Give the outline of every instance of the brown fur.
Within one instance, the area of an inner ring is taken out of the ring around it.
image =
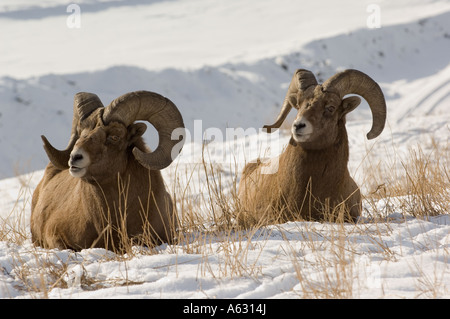
[[[80,138],[74,146],[86,151],[91,158],[91,164],[82,178],[73,177],[68,169],[60,170],[51,163],[47,165],[43,178],[33,194],[31,220],[31,230],[33,243],[42,247],[79,250],[92,247],[99,247],[122,252],[132,244],[154,244],[162,242],[170,242],[174,240],[177,223],[171,197],[167,191],[160,171],[148,170],[138,163],[132,153],[133,147],[149,152],[140,136],[145,132],[145,125],[141,123],[131,125],[127,128],[122,123],[114,122],[105,127],[101,119],[101,111],[96,111],[79,128]]]

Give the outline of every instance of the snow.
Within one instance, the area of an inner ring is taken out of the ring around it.
[[[450,298],[450,272],[448,251],[450,243],[450,219],[448,214],[423,219],[403,215],[401,207],[379,200],[376,210],[389,212],[378,222],[372,222],[371,205],[364,203],[364,216],[357,225],[308,222],[292,222],[237,233],[192,232],[190,241],[177,245],[161,245],[152,250],[137,247],[131,256],[119,256],[102,249],[87,249],[78,253],[32,247],[29,224],[31,197],[48,160],[43,150],[40,135],[45,135],[56,147],[64,148],[69,139],[74,93],[81,91],[95,92],[105,104],[124,93],[142,89],[155,91],[168,97],[181,109],[190,138],[176,162],[162,172],[170,190],[189,185],[190,197],[194,200],[207,193],[206,177],[201,168],[203,139],[209,140],[207,158],[220,172],[224,193],[228,195],[245,162],[260,156],[276,157],[290,138],[283,131],[271,141],[258,129],[275,118],[295,68],[309,68],[323,81],[340,69],[355,68],[367,73],[378,81],[387,99],[388,117],[385,131],[375,140],[367,141],[365,137],[371,126],[370,110],[365,102],[349,115],[347,125],[350,147],[350,171],[365,193],[371,186],[364,163],[369,156],[373,161],[392,160],[397,169],[410,148],[429,147],[432,140],[439,145],[449,145],[450,97],[450,5],[447,1],[340,1],[338,6],[335,1],[252,0],[238,1],[177,0],[169,1],[109,1],[79,0],[80,28],[71,28],[69,1],[4,0],[0,6],[0,137],[0,230],[7,226],[21,229],[25,238],[19,243],[4,239],[0,243],[0,298],[9,298],[424,298]],[[374,3],[380,10],[380,28],[370,28],[367,20],[373,12],[367,9]],[[155,130],[150,128],[145,136],[150,146],[156,148]],[[199,200],[199,213],[207,214],[206,200]],[[236,144],[230,144],[230,136],[236,136]]]

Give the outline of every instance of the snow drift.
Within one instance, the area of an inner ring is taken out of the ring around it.
[[[450,10],[448,3],[437,1],[401,1],[395,4],[381,4],[382,28],[369,29],[366,25],[366,4],[343,0],[338,6],[330,0],[320,5],[288,1],[223,2],[213,6],[207,1],[78,1],[82,11],[81,29],[72,31],[66,27],[67,2],[50,0],[31,5],[26,1],[6,1],[0,7],[0,27],[4,30],[0,52],[0,149],[0,233],[7,235],[0,242],[0,298],[247,298],[417,298],[448,298],[450,281],[448,262],[450,222],[448,213],[424,219],[406,215],[395,199],[365,202],[363,217],[357,225],[295,222],[243,232],[215,232],[212,227],[185,234],[191,238],[182,245],[162,245],[151,250],[136,247],[132,255],[121,257],[101,249],[88,249],[78,253],[31,247],[28,228],[31,196],[48,161],[42,148],[40,135],[46,135],[56,147],[64,148],[69,138],[74,94],[80,91],[95,92],[105,104],[124,93],[142,89],[155,91],[170,98],[179,108],[193,138],[173,165],[162,172],[171,189],[186,189],[191,203],[199,203],[193,209],[203,213],[208,211],[208,177],[202,172],[203,140],[210,127],[225,133],[226,128],[258,129],[272,120],[278,112],[294,70],[301,67],[311,70],[322,82],[342,68],[356,68],[368,74],[380,84],[387,99],[388,117],[385,131],[374,142],[364,139],[371,123],[370,110],[364,104],[348,116],[350,172],[366,194],[391,180],[373,181],[368,159],[373,163],[392,162],[391,169],[401,174],[408,151],[419,146],[429,152],[434,144],[445,150],[449,146],[450,64]],[[245,161],[232,162],[235,154],[222,154],[228,147],[225,140],[209,140],[207,161],[214,164],[223,186],[222,191],[228,197],[237,181]],[[267,153],[246,136],[239,143],[246,146],[246,160]],[[279,148],[270,150],[271,155],[277,155],[289,138],[281,131]],[[157,140],[153,129],[144,136],[154,150]],[[323,16],[298,22],[300,10],[314,18],[319,10]],[[372,216],[374,211],[387,213],[381,216]],[[91,53],[81,49],[87,46],[94,48]]]

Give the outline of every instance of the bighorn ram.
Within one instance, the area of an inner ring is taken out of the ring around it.
[[[160,170],[168,166],[178,154],[184,141],[181,134],[172,140],[172,132],[178,128],[184,132],[183,119],[177,107],[168,99],[158,94],[145,91],[138,91],[125,94],[113,101],[105,109],[97,95],[83,92],[75,95],[71,135],[68,147],[62,151],[55,149],[43,135],[44,148],[50,161],[32,199],[31,230],[33,243],[42,247],[79,250],[92,247],[101,247],[116,251],[123,251],[126,244],[134,243],[149,243],[169,242],[174,239],[177,220],[171,197],[166,190]],[[139,120],[149,121],[159,133],[159,144],[154,152],[149,152],[142,138],[147,126]]]
[[[343,220],[355,220],[361,214],[361,196],[358,186],[351,177],[347,167],[349,156],[348,138],[345,123],[345,116],[360,104],[361,99],[356,96],[344,97],[349,94],[361,95],[369,104],[373,116],[372,128],[367,135],[367,139],[373,139],[383,131],[386,118],[386,105],[384,96],[378,84],[366,74],[356,70],[346,70],[334,75],[322,84],[318,84],[315,77],[310,71],[300,69],[295,72],[280,112],[274,124],[263,126],[269,131],[274,128],[279,128],[293,107],[299,111],[292,125],[290,143],[279,157],[268,162],[250,163],[244,168],[239,186],[239,197],[242,209],[239,219],[242,224],[261,223],[274,223],[297,219],[314,220],[335,220],[339,218]],[[278,161],[278,170],[273,174],[264,174],[264,171],[270,165],[275,165]]]

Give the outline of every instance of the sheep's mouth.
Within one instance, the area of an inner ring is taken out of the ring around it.
[[[86,172],[86,168],[82,167],[72,166],[70,166],[69,173],[74,177],[80,177],[84,176],[85,172]]]
[[[300,134],[296,133],[298,134],[293,134],[293,137],[296,142],[304,142],[308,141],[311,135],[312,135],[311,133],[307,134]]]

